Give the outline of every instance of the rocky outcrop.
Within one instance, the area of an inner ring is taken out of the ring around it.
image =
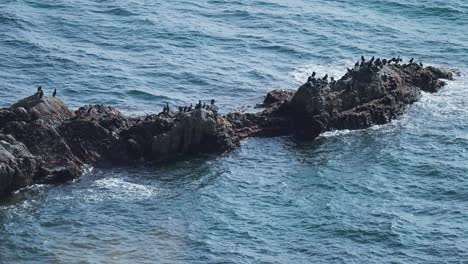
[[[0,196],[34,183],[56,183],[65,182],[79,177],[83,172],[83,164],[103,165],[125,164],[144,161],[162,162],[185,155],[200,153],[213,153],[227,151],[239,145],[239,140],[230,122],[213,110],[209,109],[198,109],[187,112],[172,112],[135,118],[127,117],[116,109],[108,106],[96,105],[84,106],[73,112],[59,99],[55,98],[33,96],[22,100],[9,109],[0,110]]]
[[[389,122],[400,114],[405,106],[417,100],[422,92],[436,92],[445,84],[441,79],[452,79],[450,71],[433,67],[423,67],[417,64],[410,64],[362,62],[358,64],[339,80],[317,79],[312,77],[296,91],[276,90],[268,93],[256,113],[235,112],[224,115],[218,114],[217,107],[212,105],[195,109],[181,107],[178,112],[167,111],[142,117],[128,117],[113,107],[100,105],[87,105],[72,112],[59,98],[32,96],[19,101],[9,108],[0,109],[0,196],[34,183],[57,183],[69,181],[82,175],[84,164],[103,166],[126,164],[145,161],[160,162],[198,153],[221,153],[239,146],[241,139],[249,137],[267,137],[293,134],[301,138],[312,139],[325,131],[335,129],[358,129]]]
[[[369,65],[368,63],[348,70],[347,74],[337,81],[329,82],[314,79],[301,86],[295,94],[289,105],[290,114],[294,120],[296,134],[304,138],[314,138],[324,131],[336,129],[360,129],[369,127],[375,124],[384,124],[395,118],[401,113],[405,106],[414,102],[419,98],[421,91],[432,92],[438,91],[445,83],[438,78],[443,77],[451,80],[451,74],[447,71],[430,67],[424,68],[417,64],[399,65],[401,64]]]

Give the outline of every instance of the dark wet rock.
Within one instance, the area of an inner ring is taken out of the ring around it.
[[[99,123],[84,119],[77,119],[75,120],[67,121],[58,127],[58,131],[60,135],[64,140],[71,151],[80,161],[90,164],[95,164],[103,160],[107,160],[110,155],[111,147],[118,143],[118,138],[107,129],[100,125]]]
[[[109,106],[99,105],[88,105],[82,107],[75,111],[75,119],[82,119],[91,121],[96,123],[112,132],[127,128],[132,125],[136,121],[131,118],[125,116],[119,111],[113,107]]]
[[[44,165],[49,167],[62,166],[69,163],[81,163],[71,150],[63,138],[54,127],[45,123],[40,120],[37,120],[29,123],[13,121],[8,123],[3,130],[3,132],[11,135],[16,139],[24,144],[30,151],[34,155],[42,158]]]
[[[409,65],[397,65],[393,64],[381,67],[358,67],[333,84],[321,82],[307,83],[301,86],[294,96],[290,104],[291,110],[291,115],[294,120],[296,134],[301,137],[312,139],[325,131],[335,129],[363,129],[375,124],[384,124],[395,118],[401,113],[405,106],[414,102],[419,98],[421,91],[436,92],[445,84],[438,76],[451,77],[451,74],[442,71],[434,74],[435,70],[421,67],[415,64]]]
[[[138,160],[163,161],[175,158],[183,155],[199,153],[210,153],[227,151],[239,145],[239,140],[235,135],[230,123],[212,111],[204,109],[199,109],[186,113],[171,114],[167,116],[153,116],[137,123],[128,129],[124,130],[120,133],[120,144],[116,145],[120,148],[112,152],[119,153],[117,160],[125,159]]]
[[[38,163],[40,162],[35,156],[30,153],[26,146],[10,135],[0,134],[0,196],[8,194],[14,191],[32,184]]]
[[[295,91],[287,90],[273,90],[266,95],[264,100],[262,104],[258,105],[258,107],[262,107],[266,108],[267,107],[271,107],[276,104],[283,104],[290,101],[293,98]]]
[[[187,112],[173,112],[156,114],[133,118],[125,115],[113,107],[100,105],[87,105],[73,112],[59,98],[32,96],[19,101],[10,108],[0,109],[0,196],[7,194],[34,183],[63,183],[77,178],[83,173],[85,164],[100,166],[118,165],[146,161],[161,162],[198,153],[222,153],[240,145],[240,140],[249,137],[266,137],[286,135],[294,135],[306,139],[313,139],[325,131],[336,129],[361,129],[377,124],[385,124],[400,115],[406,106],[418,100],[422,91],[435,93],[446,83],[440,79],[453,79],[450,71],[433,67],[422,67],[416,64],[375,66],[368,64],[348,71],[341,79],[328,82],[311,78],[294,93],[290,91],[276,90],[267,94],[259,112],[252,113],[238,112],[220,116],[213,105],[211,109],[198,109]]]

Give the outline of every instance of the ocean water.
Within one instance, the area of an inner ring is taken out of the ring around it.
[[[266,92],[275,88],[296,89],[313,69],[320,75],[339,76],[362,55],[388,57],[399,55],[429,64],[459,69],[455,79],[438,94],[423,94],[421,100],[408,108],[405,115],[389,124],[364,130],[327,132],[312,142],[299,142],[290,137],[245,140],[240,148],[221,156],[198,156],[163,165],[147,165],[106,169],[94,168],[75,182],[58,186],[34,185],[0,202],[0,263],[468,263],[468,3],[464,0],[333,0],[262,0],[242,1],[206,0],[161,1],[145,0],[0,0],[0,106],[4,107],[35,92],[36,85],[42,85],[47,95],[57,88],[59,96],[74,108],[91,103],[110,104],[129,114],[160,111],[165,101],[177,106],[215,98],[222,112],[244,109],[261,101]]]

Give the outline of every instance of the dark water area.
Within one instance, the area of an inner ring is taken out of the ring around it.
[[[435,65],[459,69],[455,79],[438,94],[423,94],[420,101],[409,107],[401,118],[389,124],[358,131],[327,132],[313,142],[299,142],[289,137],[245,140],[239,149],[221,156],[197,156],[167,164],[107,169],[95,168],[75,182],[58,186],[34,185],[0,202],[0,263],[468,263],[468,2],[460,0],[282,1],[169,1],[129,0],[122,1],[68,0],[1,0],[0,8],[0,106],[4,107],[35,92],[36,85],[43,85],[47,96],[56,87],[61,98],[74,108],[91,103],[110,104],[131,115],[159,111],[166,102],[176,106],[215,98],[223,113],[257,104],[269,90],[279,88],[296,89],[311,71],[338,77],[362,55],[386,57],[400,56]]]

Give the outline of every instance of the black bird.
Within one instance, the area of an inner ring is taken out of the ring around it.
[[[203,102],[202,108],[204,109],[206,104],[204,103]]]
[[[312,78],[315,77],[316,73],[315,71],[313,72],[312,72],[311,76]]]
[[[183,107],[181,106],[178,107],[179,112],[183,112]]]
[[[359,62],[356,62],[354,66],[357,67],[359,66]]]
[[[166,110],[168,114],[170,112],[170,108],[168,103],[166,103]]]
[[[373,55],[370,61],[371,64],[374,62],[375,58]]]
[[[365,60],[364,56],[361,56],[361,61],[364,62],[365,62]]]
[[[412,57],[409,61],[410,64],[412,64],[414,60]]]
[[[55,88],[52,95],[54,97],[56,97],[57,91]]]
[[[187,111],[191,111],[193,106],[192,105],[191,103],[189,107],[188,107]]]
[[[323,81],[327,81],[328,77],[328,74],[326,74],[322,79]]]
[[[39,93],[39,97],[42,98],[43,98],[44,94],[43,90],[41,89]]]
[[[312,82],[312,78],[313,77],[309,76],[307,82]]]
[[[211,105],[214,105],[215,104],[215,100],[213,98],[211,101]]]
[[[387,60],[385,59],[382,60],[383,65],[386,65],[387,64]]]
[[[374,63],[376,66],[380,66],[381,65],[381,61],[380,58],[377,58],[377,61],[376,59]]]
[[[420,67],[424,67],[423,66],[422,62],[419,63]]]
[[[184,106],[183,108],[183,112],[186,112],[187,110],[187,106]]]
[[[37,91],[38,92],[42,91],[42,87],[40,86],[38,86]]]
[[[165,105],[163,108],[163,111],[161,112],[166,113],[167,109]]]

